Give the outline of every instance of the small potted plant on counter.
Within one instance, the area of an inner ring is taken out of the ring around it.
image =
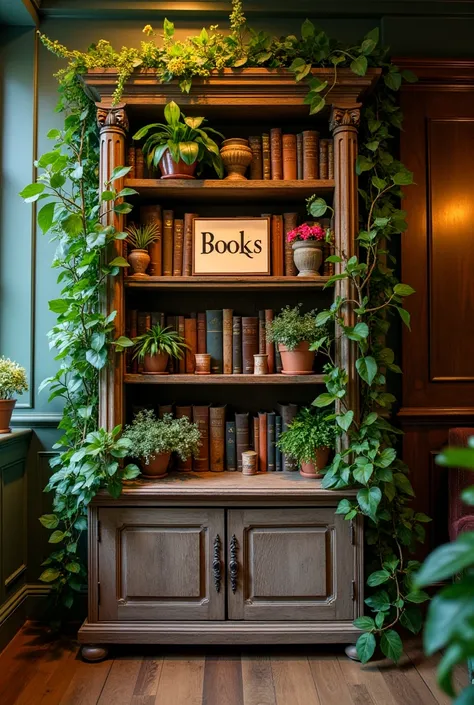
[[[153,410],[141,410],[135,417],[131,425],[127,426],[122,437],[130,441],[130,456],[140,460],[143,475],[156,478],[166,477],[171,454],[176,452],[182,461],[186,461],[189,457],[198,453],[201,435],[197,425],[185,417],[174,419],[171,414],[165,414],[162,419],[157,419]]]
[[[287,233],[287,241],[292,244],[294,262],[299,272],[297,276],[319,276],[319,269],[322,263],[323,255],[323,244],[330,236],[330,231],[323,228],[318,222],[314,223],[305,223],[293,229]]]
[[[163,179],[175,178],[184,179],[193,179],[198,164],[200,174],[203,165],[208,164],[214,168],[219,178],[223,177],[224,169],[218,146],[208,133],[212,133],[222,138],[221,134],[211,128],[202,126],[205,121],[205,117],[185,117],[176,103],[172,101],[165,106],[164,113],[166,124],[160,123],[153,123],[143,127],[133,136],[133,140],[140,140],[153,131],[143,144],[142,150],[147,162],[148,168],[159,167],[161,171]]]
[[[134,349],[135,347],[134,357],[143,362],[145,374],[169,374],[166,370],[168,362],[170,356],[177,359],[182,359],[186,349],[190,349],[183,337],[169,327],[162,327],[157,323],[143,334],[133,339]]]
[[[150,263],[150,256],[148,252],[148,248],[150,244],[157,240],[159,233],[159,227],[154,223],[148,223],[143,225],[138,225],[132,224],[126,228],[127,236],[126,240],[132,249],[128,256],[128,260],[133,272],[131,276],[138,277],[147,277],[146,271]]]
[[[278,446],[282,452],[299,462],[301,475],[308,478],[321,478],[321,470],[325,468],[328,462],[330,452],[335,446],[336,439],[339,433],[338,428],[327,412],[317,412],[310,408],[304,406],[298,413],[287,429],[281,435],[278,441]]]
[[[0,434],[10,433],[12,431],[9,426],[13,410],[16,403],[15,394],[21,394],[29,389],[28,388],[25,369],[16,363],[5,357],[0,357]]]
[[[287,306],[271,321],[267,323],[266,331],[268,340],[277,344],[281,357],[283,369],[281,373],[295,375],[312,374],[315,352],[310,350],[310,345],[320,338],[323,330],[316,322],[316,310],[301,314],[301,303],[293,308]]]

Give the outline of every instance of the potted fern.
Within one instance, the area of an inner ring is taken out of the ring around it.
[[[150,263],[150,256],[148,252],[148,248],[150,244],[157,240],[159,233],[159,229],[156,223],[149,223],[142,225],[136,225],[132,223],[126,228],[127,236],[126,240],[132,249],[128,256],[128,260],[131,266],[133,273],[131,276],[142,278],[147,276],[146,271]]]
[[[0,357],[0,434],[10,433],[11,429],[9,426],[14,407],[16,403],[15,394],[20,394],[28,390],[28,386],[27,382],[25,369],[16,363],[5,357]]]
[[[287,429],[281,435],[277,443],[281,451],[288,456],[295,459],[300,465],[300,475],[309,478],[321,478],[321,471],[327,465],[330,451],[334,449],[338,431],[334,420],[329,417],[327,412],[317,412],[310,408],[304,406],[298,413]]]
[[[273,320],[268,322],[266,327],[267,339],[277,344],[282,359],[282,374],[312,375],[315,352],[310,350],[311,344],[321,337],[321,327],[316,324],[316,310],[301,314],[301,303],[293,308],[286,306]]]
[[[162,327],[157,323],[143,334],[133,339],[133,343],[135,349],[133,357],[144,363],[144,374],[169,374],[166,370],[168,362],[170,356],[177,359],[182,359],[186,349],[190,349],[183,337],[169,327]]]
[[[127,426],[122,437],[130,441],[130,456],[141,461],[141,467],[143,475],[158,478],[166,477],[172,452],[177,454],[184,462],[191,456],[197,454],[200,446],[201,435],[197,425],[185,417],[174,419],[171,414],[165,414],[162,419],[157,419],[153,410],[141,410],[135,417],[131,425]]]

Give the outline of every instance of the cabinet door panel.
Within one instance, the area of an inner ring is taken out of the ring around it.
[[[255,509],[231,510],[228,514],[228,536],[230,541],[235,534],[236,542],[237,582],[235,592],[228,583],[229,618],[252,620],[321,620],[354,619],[355,548],[351,542],[351,526],[339,515],[335,515],[335,508],[293,509]]]
[[[224,585],[218,593],[212,578],[213,545],[217,535],[223,543],[224,535],[224,511],[213,509],[106,508],[99,510],[101,540],[99,544],[99,573],[100,593],[99,620],[203,620],[224,618]]]

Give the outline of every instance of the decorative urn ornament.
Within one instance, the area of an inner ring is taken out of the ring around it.
[[[247,180],[245,174],[247,168],[250,164],[252,160],[252,152],[249,146],[247,139],[239,138],[232,138],[223,141],[220,153],[223,162],[228,174],[224,180]]]
[[[159,229],[156,223],[149,223],[142,225],[136,225],[132,223],[126,228],[127,236],[126,240],[132,249],[128,255],[128,260],[132,270],[131,276],[138,278],[148,277],[146,272],[151,260],[148,250],[148,246],[157,240],[159,233]]]
[[[292,244],[294,262],[299,272],[298,277],[307,276],[318,277],[323,257],[323,245],[327,238],[327,233],[325,229],[317,223],[311,224],[305,223],[288,232],[287,237],[287,241]]]

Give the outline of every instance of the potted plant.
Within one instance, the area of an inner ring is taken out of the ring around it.
[[[317,412],[310,408],[304,407],[298,413],[287,429],[281,435],[277,443],[281,451],[297,461],[300,466],[300,475],[309,478],[316,478],[321,477],[321,470],[327,465],[330,451],[335,448],[335,442],[338,435],[338,428],[327,412]]]
[[[159,229],[156,223],[149,223],[142,225],[136,225],[132,223],[126,229],[127,235],[126,239],[129,245],[133,248],[127,257],[133,271],[131,276],[140,277],[147,277],[146,270],[150,262],[150,257],[148,251],[148,246],[152,243],[157,240],[159,233]]]
[[[164,107],[164,116],[167,124],[153,123],[143,127],[133,136],[133,140],[140,140],[152,130],[152,133],[143,144],[142,150],[149,168],[159,166],[163,179],[170,178],[193,179],[196,168],[199,164],[199,174],[203,165],[210,164],[221,179],[224,175],[223,164],[217,144],[208,134],[212,133],[222,138],[223,135],[209,127],[202,127],[205,117],[185,117],[176,103],[172,101]]]
[[[325,230],[318,222],[310,224],[305,223],[293,229],[287,233],[287,241],[292,244],[294,262],[299,272],[297,276],[319,276],[319,269],[321,265],[323,256],[323,244],[327,239],[329,235],[329,231]]]
[[[198,453],[201,435],[197,425],[185,417],[174,419],[171,414],[165,414],[162,419],[157,419],[153,410],[141,410],[134,418],[131,425],[127,426],[122,436],[130,442],[130,456],[141,460],[141,468],[144,475],[156,478],[166,477],[170,458],[173,452],[177,453],[181,460],[186,461],[190,456]]]
[[[189,348],[183,337],[169,327],[161,327],[158,323],[149,329],[143,334],[133,339],[135,350],[133,357],[144,363],[144,374],[169,374],[166,370],[168,362],[170,356],[178,359],[182,359],[185,350]]]
[[[15,394],[20,394],[28,390],[28,386],[25,369],[16,363],[5,357],[0,357],[0,434],[8,433],[12,432],[9,426],[14,407],[16,403]]]
[[[312,374],[315,352],[310,350],[310,345],[321,336],[321,327],[316,324],[316,310],[301,314],[301,303],[293,308],[286,306],[273,320],[267,323],[266,330],[268,340],[277,344],[281,357],[283,369],[282,374]]]

